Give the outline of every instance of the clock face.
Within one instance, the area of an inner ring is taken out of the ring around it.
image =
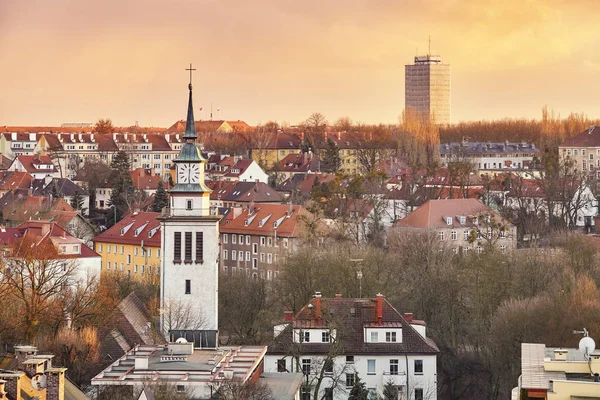
[[[177,175],[179,183],[199,183],[199,166],[196,164],[180,164],[178,167],[178,175]]]

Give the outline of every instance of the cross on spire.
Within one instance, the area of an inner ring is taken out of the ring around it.
[[[192,68],[192,63],[190,63],[190,67],[187,69],[186,70],[190,72],[190,80],[189,87],[191,91],[192,88],[192,72],[196,70],[197,69]]]

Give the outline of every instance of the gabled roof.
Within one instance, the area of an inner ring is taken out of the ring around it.
[[[238,215],[234,216],[235,212],[230,211],[220,222],[220,233],[235,233],[270,236],[277,232],[277,236],[284,237],[298,237],[305,233],[305,227],[300,216],[308,217],[312,214],[302,206],[274,204],[256,204],[244,210]]]
[[[4,219],[8,221],[17,222],[26,221],[32,219],[37,220],[42,219],[46,219],[52,216],[54,212],[61,211],[73,211],[72,207],[62,199],[58,198],[51,201],[48,197],[36,196],[28,196],[27,191],[21,190],[16,190],[8,192],[0,198],[0,210]]]
[[[438,346],[431,339],[422,337],[411,325],[386,299],[382,299],[382,309],[383,313],[382,326],[402,327],[402,341],[386,343],[365,343],[364,330],[366,326],[379,326],[376,313],[377,299],[337,298],[321,298],[322,318],[317,318],[315,312],[318,299],[314,298],[297,313],[293,320],[277,337],[274,344],[268,346],[268,354],[286,354],[292,341],[292,329],[322,328],[333,322],[342,325],[336,328],[338,339],[342,341],[345,353],[354,355],[363,354],[439,354]],[[296,349],[304,355],[327,353],[330,345],[326,343],[295,343]],[[423,321],[412,321],[416,324],[423,325]]]
[[[559,147],[600,147],[600,126],[593,126],[576,136],[569,139],[562,143]]]
[[[161,233],[160,224],[157,219],[160,213],[154,212],[140,212],[138,213],[132,213],[127,215],[114,226],[95,237],[92,241],[99,242],[129,244],[140,245],[143,240],[144,246],[161,247]]]
[[[26,172],[31,173],[36,173],[46,172],[53,173],[57,171],[50,157],[45,155],[20,155],[22,156],[17,156],[15,160],[18,160],[23,166]],[[37,168],[36,165],[51,165],[51,168]]]
[[[317,155],[310,152],[309,153],[289,154],[282,159],[279,163],[279,170],[283,172],[319,172],[320,168],[320,161]]]
[[[81,196],[88,196],[88,194],[85,190],[66,178],[53,178],[47,185],[45,179],[36,179],[32,182],[33,194],[35,196],[47,196],[51,194],[54,187],[58,194],[65,197],[71,197],[77,194]]]
[[[236,182],[232,190],[221,199],[228,201],[241,202],[280,203],[283,199],[280,194],[268,185],[262,182]]]
[[[12,163],[12,161],[11,159],[0,154],[0,170],[5,170],[9,168]]]
[[[0,191],[4,191],[16,189],[26,189],[30,187],[34,179],[30,174],[26,172],[14,171],[2,171],[0,174]]]
[[[472,217],[477,217],[483,215],[489,215],[493,217],[496,222],[508,224],[508,222],[478,200],[470,199],[459,199],[429,200],[421,206],[401,220],[396,222],[394,226],[399,227],[422,228],[432,228],[475,227],[480,220]],[[463,224],[459,219],[460,215],[466,217]],[[451,219],[451,224],[446,223],[449,216]]]
[[[239,159],[235,164],[230,167],[228,171],[223,175],[226,177],[238,177],[246,171],[254,161],[253,160],[243,159]]]
[[[130,171],[131,179],[132,177],[133,184],[136,190],[156,190],[162,180],[159,176],[152,174],[152,169],[146,169],[141,168],[134,170]],[[167,185],[163,180],[163,184],[166,189]]]

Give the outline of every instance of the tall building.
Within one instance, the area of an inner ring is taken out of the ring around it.
[[[176,183],[170,192],[170,204],[160,217],[162,234],[161,286],[160,290],[161,312],[161,327],[168,340],[174,341],[182,336],[197,347],[216,347],[218,343],[218,294],[219,217],[210,211],[210,190],[204,183],[205,160],[195,143],[197,138],[194,122],[192,99],[192,85],[190,81],[186,128],[183,145],[178,156],[173,160],[176,166]]]
[[[426,56],[419,56],[414,58],[414,65],[405,65],[405,109],[411,108],[423,114],[424,118],[428,121],[432,120],[437,124],[449,124],[451,121],[451,70],[449,64],[443,64],[441,57],[427,54]]]

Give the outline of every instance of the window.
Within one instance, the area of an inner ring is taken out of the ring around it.
[[[185,294],[191,294],[191,280],[185,280]]]
[[[232,252],[232,260],[235,261],[237,260],[237,253],[234,249]]]
[[[111,251],[111,246],[109,243],[107,246],[107,253],[110,253]]]
[[[246,245],[250,245],[251,243],[251,239],[250,235],[246,235]]]
[[[267,255],[267,263],[270,264],[272,263],[272,255],[273,254],[269,253]]]
[[[272,247],[272,237],[268,237],[267,240],[267,245],[268,247]]]
[[[239,244],[242,245],[244,244],[244,237],[243,235],[239,235]]]
[[[107,262],[107,270],[110,270],[111,268],[111,262]]]
[[[157,256],[155,257],[160,258],[160,251],[162,250],[158,249],[156,250],[157,252]]]
[[[186,210],[192,210],[193,201],[191,199],[187,199],[189,200],[186,200]]]
[[[99,252],[102,252],[103,250],[103,245],[101,244],[99,244]]]
[[[376,372],[376,360],[372,359],[368,359],[370,360],[367,360],[367,374],[374,375]]]
[[[301,331],[300,334],[300,342],[310,342],[310,332],[306,331]]]
[[[228,260],[228,250],[223,250],[223,258],[224,260]]]
[[[285,238],[283,240],[283,247],[286,248],[288,247],[288,240],[289,239]]]
[[[192,259],[192,232],[185,232],[185,260],[183,260],[187,263],[191,263]]]
[[[355,380],[355,374],[353,373],[346,373],[346,387],[350,387],[354,386]]]
[[[452,225],[452,217],[446,217],[446,221],[447,225]]]
[[[238,254],[238,260],[241,261],[239,262],[244,261],[244,253],[243,251],[239,251]]]
[[[304,375],[309,375],[311,370],[311,360],[309,359],[302,359],[302,371]]]
[[[456,241],[457,239],[457,233],[456,231],[452,231],[451,234],[451,239],[452,241]]]
[[[203,261],[203,232],[196,232],[196,263],[202,263]]]
[[[482,254],[483,250],[484,249],[480,246],[477,246],[476,249],[476,254]]]
[[[500,248],[501,253],[504,254],[506,253],[506,247],[505,245],[501,245]]]
[[[260,262],[263,263],[265,262],[265,253],[260,253]]]
[[[138,270],[138,266],[136,263],[134,266],[134,273],[136,273],[137,275]]]
[[[152,266],[148,266],[148,274],[151,275],[152,273]]]
[[[251,257],[251,255],[249,251],[246,251],[246,261],[250,261]]]
[[[152,257],[152,248],[148,248],[146,251],[148,256],[151,257]]]
[[[128,254],[127,257],[127,264],[130,265],[131,263],[131,254]]]
[[[287,370],[286,361],[285,359],[278,359],[277,362],[277,372],[290,372]]]
[[[122,262],[120,265],[120,270],[123,271],[124,269],[124,265]]]
[[[255,243],[253,245],[253,254],[258,254],[258,245],[259,244]]]
[[[503,228],[503,230],[500,230],[499,235],[500,238],[506,238],[506,232]]]
[[[423,394],[423,389],[421,388],[415,388],[415,395],[414,399],[417,400],[422,400],[424,399]]]
[[[423,373],[423,360],[414,360],[414,373],[420,375],[424,374]]]
[[[396,332],[386,332],[386,342],[396,342]]]
[[[257,269],[258,267],[258,260],[257,258],[253,258],[252,261],[252,265],[253,269]]]
[[[237,244],[237,235],[232,235],[232,244]]]
[[[331,375],[333,372],[334,363],[332,359],[327,359],[329,360],[325,360],[323,367],[325,374],[327,374]]]
[[[390,362],[390,375],[398,375],[399,371],[399,360],[397,359],[391,359]]]
[[[444,237],[445,235],[444,231],[440,231],[439,233],[438,231],[438,237],[440,241],[444,241]]]
[[[261,237],[260,240],[260,244],[261,246],[265,246],[266,239],[265,237]]]
[[[138,247],[134,247],[134,253],[136,257],[137,255],[138,257],[139,253]]]
[[[323,396],[323,400],[333,400],[333,392],[334,388],[332,387],[328,387],[330,388],[325,388],[324,394]]]
[[[180,263],[181,261],[181,232],[175,232],[174,235],[174,262],[176,263]]]
[[[228,234],[223,234],[223,243],[226,244],[228,243]]]
[[[466,229],[463,233],[463,240],[466,241],[468,240],[469,235],[469,231],[467,230]]]
[[[185,386],[183,385],[177,385],[176,388],[177,392],[179,392],[180,393],[185,391]]]
[[[267,280],[269,280],[269,281],[273,279],[273,274],[271,270],[268,270],[267,273]]]
[[[378,332],[371,332],[370,342],[375,343],[377,343],[379,341],[378,338]]]
[[[349,364],[353,364],[354,362],[354,356],[346,356],[346,363]]]
[[[330,333],[327,331],[323,332],[322,333],[322,342],[326,343],[329,342],[330,342]]]

